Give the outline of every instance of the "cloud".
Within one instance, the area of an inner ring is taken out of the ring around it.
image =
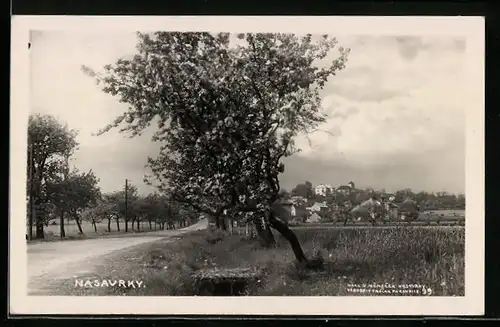
[[[120,103],[113,97],[102,92],[93,80],[81,71],[81,66],[86,65],[99,71],[105,65],[135,51],[135,33],[96,34],[56,31],[46,32],[34,31],[31,35],[32,46],[30,50],[32,91],[31,95],[32,111],[42,113],[51,114],[78,131],[77,140],[80,144],[72,160],[72,164],[84,171],[93,170],[100,180],[100,185],[105,192],[122,189],[126,177],[143,192],[149,192],[150,188],[143,184],[143,176],[148,170],[144,168],[148,156],[157,153],[157,144],[151,143],[151,130],[139,138],[129,139],[115,130],[100,136],[93,135],[112,121],[126,109],[125,105]]]
[[[396,42],[398,43],[398,47],[399,53],[402,58],[410,61],[415,58],[418,54],[423,48],[421,38],[414,36],[400,36],[395,38]]]
[[[292,162],[308,159],[317,162],[343,162],[335,167],[343,174],[354,174],[346,179],[369,175],[358,170],[384,172],[385,176],[398,167],[403,171],[403,162],[410,172],[415,168],[425,173],[419,180],[450,180],[441,182],[458,191],[463,191],[465,132],[464,111],[471,103],[467,96],[465,81],[463,41],[451,38],[363,37],[343,40],[352,50],[346,69],[333,78],[324,89],[322,106],[329,118],[319,129],[325,131],[334,131],[334,136],[320,131],[297,139],[297,143],[302,150]],[[459,169],[447,170],[448,165],[458,165],[453,160],[460,160]],[[416,186],[426,184],[439,190],[439,184],[418,182]],[[401,179],[411,184],[412,177],[408,176]],[[437,160],[421,159],[431,157]],[[441,158],[454,158],[447,161]],[[314,171],[323,171],[321,167]]]
[[[344,183],[352,179],[359,184],[377,187],[411,187],[436,190],[464,191],[464,109],[472,104],[464,87],[463,61],[466,44],[459,38],[427,38],[353,36],[338,38],[339,44],[352,49],[346,69],[333,78],[322,91],[322,104],[329,118],[314,134],[297,137],[296,143],[304,151],[286,160],[286,171],[282,179],[287,188],[309,178],[313,182]],[[101,186],[105,192],[122,188],[125,177],[131,180],[145,193],[151,189],[142,184],[142,177],[149,171],[144,167],[147,157],[156,155],[159,146],[150,141],[152,130],[137,138],[127,139],[115,130],[98,137],[91,135],[111,122],[126,109],[126,105],[103,93],[92,79],[82,73],[80,69],[83,64],[98,69],[120,57],[134,54],[136,38],[135,33],[70,33],[62,31],[40,32],[35,31],[31,37],[32,111],[53,114],[79,131],[80,150],[75,154],[73,163],[82,170],[93,169],[101,180]]]

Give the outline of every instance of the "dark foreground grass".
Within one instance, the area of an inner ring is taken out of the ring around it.
[[[180,236],[174,241],[155,243],[141,248],[142,254],[134,253],[135,261],[128,260],[127,265],[111,274],[104,272],[99,273],[100,278],[123,278],[123,276],[144,281],[145,287],[136,289],[100,288],[100,295],[136,295],[165,296],[198,295],[198,289],[192,277],[195,272],[205,268],[249,268],[261,270],[262,275],[256,283],[248,287],[245,294],[270,296],[287,295],[291,296],[324,295],[399,295],[403,293],[353,293],[352,285],[371,284],[371,287],[402,287],[409,284],[417,284],[432,290],[432,295],[447,296],[464,296],[464,228],[410,228],[364,229],[297,229],[296,233],[307,255],[311,257],[320,255],[324,260],[324,269],[317,271],[308,271],[295,264],[293,254],[287,241],[277,234],[278,247],[271,249],[262,249],[255,240],[249,240],[237,235],[224,235],[201,231]],[[85,295],[95,294],[96,290],[87,290]]]

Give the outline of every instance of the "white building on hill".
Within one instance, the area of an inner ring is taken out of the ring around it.
[[[327,194],[327,192],[331,192],[333,191],[333,187],[331,185],[327,184],[320,184],[315,187],[315,194],[318,195],[326,196]]]

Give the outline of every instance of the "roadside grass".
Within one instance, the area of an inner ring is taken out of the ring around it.
[[[381,295],[385,294],[352,293],[348,292],[349,284],[390,284],[394,285],[419,284],[431,289],[434,296],[464,296],[464,228],[409,228],[365,229],[299,229],[295,231],[305,252],[310,258],[318,255],[324,258],[324,269],[319,271],[305,270],[296,264],[288,242],[276,233],[278,247],[271,249],[262,249],[257,241],[246,239],[238,235],[228,235],[206,231],[193,232],[138,248],[122,257],[107,261],[107,265],[88,278],[111,279],[131,279],[144,281],[144,288],[91,288],[78,290],[79,295],[112,295],[187,296],[200,294],[192,277],[197,270],[210,267],[227,268],[255,268],[261,271],[262,275],[257,284],[248,288],[246,295],[280,296],[360,295]],[[76,295],[74,290],[69,293]]]

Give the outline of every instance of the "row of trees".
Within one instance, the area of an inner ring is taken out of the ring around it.
[[[157,229],[173,229],[177,227],[185,227],[198,219],[198,216],[196,212],[177,202],[172,200],[166,196],[158,193],[151,193],[145,196],[137,195],[137,187],[128,185],[126,190],[105,194],[100,198],[97,205],[86,209],[82,214],[82,218],[91,222],[97,233],[97,224],[104,220],[107,220],[107,231],[111,233],[111,224],[114,219],[117,230],[120,231],[120,221],[124,221],[124,231],[135,230],[140,231],[142,222],[147,222],[150,230]]]
[[[33,238],[33,226],[36,230],[35,238],[44,238],[44,227],[52,221],[59,220],[60,230],[60,236],[65,238],[65,219],[74,221],[77,225],[79,232],[83,235],[82,221],[90,221],[97,233],[97,224],[106,218],[108,222],[107,231],[111,232],[111,221],[115,219],[118,231],[120,228],[120,220],[125,220],[125,231],[129,230],[129,222],[133,228],[135,222],[138,230],[140,221],[148,221],[151,229],[153,223],[161,228],[174,228],[176,223],[182,227],[198,217],[196,212],[164,195],[156,193],[145,196],[139,195],[135,186],[129,184],[122,190],[107,194],[102,194],[98,184],[99,180],[92,171],[82,172],[74,167],[70,167],[70,158],[79,145],[76,141],[77,132],[69,128],[50,115],[35,114],[29,117],[28,134],[28,176],[27,180],[28,216],[28,239]]]
[[[311,35],[298,36],[291,34],[237,34],[237,43],[231,40],[229,33],[212,33],[157,32],[138,35],[137,53],[129,59],[120,59],[98,72],[84,66],[83,71],[97,80],[104,92],[117,97],[120,102],[127,104],[128,110],[101,131],[104,133],[114,128],[137,135],[153,122],[158,126],[153,140],[162,143],[162,148],[157,157],[148,159],[152,171],[151,182],[178,200],[214,218],[222,229],[224,217],[228,216],[253,222],[260,236],[268,246],[276,244],[271,228],[282,234],[290,243],[297,260],[309,264],[296,236],[278,216],[272,208],[279,196],[280,187],[279,176],[285,169],[282,159],[298,151],[294,144],[295,135],[313,131],[327,118],[322,114],[320,92],[328,79],[344,69],[349,51],[339,46],[337,55],[330,55],[337,44],[336,39],[324,34],[315,41]]]
[[[359,189],[354,189],[347,195],[336,192],[326,192],[325,196],[315,194],[313,186],[311,182],[308,181],[298,184],[289,192],[282,190],[283,197],[288,198],[295,196],[301,196],[307,200],[307,205],[311,205],[312,203],[326,201],[341,204],[348,199],[353,205],[357,205],[368,199],[373,194],[377,199],[388,193],[384,190],[375,190],[371,188]],[[465,194],[452,194],[445,192],[413,192],[411,189],[407,188],[402,190],[398,190],[393,193],[395,203],[401,203],[406,199],[411,199],[417,202],[422,210],[455,209],[465,209]]]

